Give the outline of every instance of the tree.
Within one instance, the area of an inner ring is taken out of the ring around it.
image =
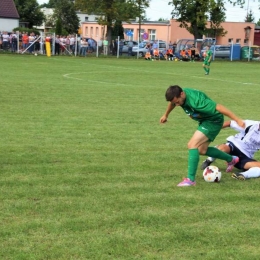
[[[62,23],[60,18],[58,18],[56,22],[55,33],[57,35],[62,35]]]
[[[260,18],[256,24],[258,26],[260,26]]]
[[[131,19],[135,19],[136,17],[140,17],[144,10],[142,6],[147,6],[150,0],[76,0],[75,4],[78,10],[80,10],[83,12],[87,12],[88,14],[95,13],[96,15],[100,15],[98,22],[101,25],[107,25],[107,38],[109,42],[111,42],[112,32],[113,26],[115,21],[121,21],[130,22]]]
[[[17,10],[20,16],[20,22],[26,22],[28,23],[28,27],[31,28],[34,26],[39,26],[44,23],[45,17],[43,12],[41,12],[40,7],[36,0],[14,0]]]
[[[199,39],[203,37],[208,31],[207,24],[208,19],[211,25],[210,30],[216,33],[221,34],[225,33],[224,29],[221,26],[221,22],[225,21],[225,9],[224,5],[226,0],[173,0],[168,4],[172,4],[174,6],[174,10],[172,12],[172,17],[176,19],[180,23],[180,27],[187,29],[190,33],[194,35],[194,39]],[[238,5],[242,6],[245,0],[229,0],[227,1],[234,4],[232,5]]]
[[[245,18],[245,22],[254,22],[255,18],[254,18],[252,10],[250,10],[249,13],[248,12]]]
[[[79,26],[79,19],[76,13],[76,10],[74,4],[69,0],[58,0],[55,5],[53,17],[55,21],[55,25],[59,18],[62,24],[62,29],[63,29],[68,33],[77,33]]]
[[[112,39],[117,39],[119,35],[120,40],[121,39],[125,38],[124,37],[124,29],[122,25],[122,21],[117,20],[114,24],[112,32]]]
[[[227,33],[221,25],[222,22],[224,22],[226,17],[225,12],[224,3],[219,0],[217,2],[213,3],[213,7],[212,5],[211,10],[209,13],[210,17],[209,16],[210,24],[210,28],[207,28],[206,30],[208,38],[209,37],[215,38],[218,36],[223,36]]]

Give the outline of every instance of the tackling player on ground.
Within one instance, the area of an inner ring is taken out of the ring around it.
[[[233,173],[232,177],[239,180],[244,180],[248,178],[255,178],[260,177],[260,162],[253,159],[255,153],[260,150],[260,122],[251,120],[245,120],[245,129],[238,126],[235,121],[228,121],[224,123],[223,128],[229,127],[235,130],[240,133],[233,136],[228,136],[226,144],[219,145],[217,148],[225,152],[239,157],[239,162],[234,165],[237,168],[243,171],[239,173]],[[216,159],[209,157],[201,164],[201,169],[204,169],[212,163]]]

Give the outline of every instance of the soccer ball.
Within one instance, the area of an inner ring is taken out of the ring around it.
[[[204,169],[203,174],[204,180],[207,182],[219,182],[221,179],[222,174],[221,173],[219,170],[219,168],[215,166],[208,166],[208,167]]]
[[[35,53],[34,55],[37,56],[39,54]]]

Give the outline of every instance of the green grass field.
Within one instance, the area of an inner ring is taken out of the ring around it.
[[[0,260],[18,260],[49,259],[53,260],[104,259],[135,259],[182,260],[201,259],[258,260],[260,255],[259,240],[260,225],[259,194],[260,179],[253,179],[242,182],[234,180],[225,171],[225,162],[219,160],[213,163],[223,171],[221,183],[206,183],[202,177],[202,171],[198,169],[195,187],[180,188],[176,186],[187,173],[187,143],[198,124],[189,119],[179,107],[173,111],[167,124],[161,125],[159,121],[167,106],[164,95],[169,85],[178,84],[183,87],[191,87],[204,91],[216,101],[223,104],[244,119],[260,120],[259,108],[260,84],[259,76],[260,62],[237,62],[217,61],[212,63],[210,75],[205,77],[201,62],[192,63],[182,62],[151,62],[137,59],[54,57],[19,55],[0,55],[1,67],[1,85],[0,211]],[[227,136],[236,133],[229,129],[222,131],[212,145],[223,143]],[[206,158],[201,156],[200,163]],[[260,152],[256,158],[260,159]]]

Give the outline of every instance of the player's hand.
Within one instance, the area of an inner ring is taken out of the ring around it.
[[[239,119],[237,122],[237,123],[240,127],[244,129],[245,127],[245,122],[243,120]]]
[[[164,114],[160,119],[160,123],[166,123],[167,122],[167,118]]]

